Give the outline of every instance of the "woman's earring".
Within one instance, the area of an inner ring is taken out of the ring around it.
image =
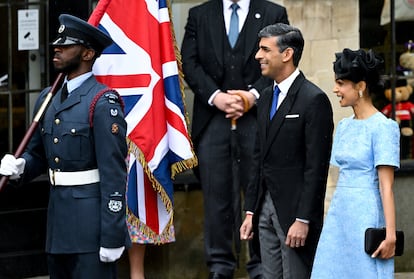
[[[359,97],[362,98],[363,96],[363,92],[364,91],[360,90],[359,90],[358,94],[359,92]]]

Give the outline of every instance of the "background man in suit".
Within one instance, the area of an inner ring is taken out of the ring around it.
[[[260,96],[260,91],[270,83],[261,77],[259,64],[254,58],[258,44],[257,32],[265,26],[278,22],[288,23],[286,8],[264,0],[242,0],[233,2],[228,0],[211,0],[190,9],[182,46],[183,69],[186,81],[194,93],[194,107],[192,123],[192,136],[199,162],[199,176],[203,190],[205,219],[205,227],[204,231],[206,262],[210,272],[210,278],[232,278],[237,261],[233,252],[233,240],[238,239],[238,227],[235,235],[233,228],[235,216],[232,207],[233,200],[240,197],[240,192],[232,194],[231,146],[230,144],[231,130],[230,118],[237,118],[238,141],[242,151],[240,159],[240,174],[241,188],[245,188],[249,166],[252,156],[256,124],[254,103]],[[251,278],[260,278],[260,271],[257,258],[251,255],[252,259],[247,268]],[[228,94],[228,90],[237,90],[240,95]],[[243,114],[244,105],[249,111]]]
[[[263,273],[264,278],[271,279],[279,278],[290,279],[309,278],[317,243],[322,226],[324,207],[324,200],[332,139],[333,126],[332,109],[328,97],[323,91],[306,79],[304,75],[297,69],[305,43],[299,29],[284,24],[275,24],[264,28],[259,32],[260,41],[256,59],[260,62],[262,74],[274,80],[274,85],[265,89],[258,101],[258,128],[252,174],[246,194],[245,210],[254,213],[254,217],[247,215],[240,230],[241,239],[252,239],[252,218],[258,226]],[[272,105],[277,111],[272,110]]]
[[[51,279],[77,278],[82,279],[116,279],[116,261],[130,244],[126,223],[125,197],[127,169],[125,159],[127,154],[126,137],[126,124],[119,95],[97,82],[92,73],[92,65],[101,52],[112,43],[111,38],[93,26],[82,20],[73,16],[64,14],[59,17],[60,25],[57,38],[51,44],[54,50],[53,64],[56,70],[65,74],[64,84],[52,100],[21,158],[8,154],[1,161],[0,174],[7,175],[12,179],[20,179],[20,183],[25,183],[48,171],[51,183],[47,221],[46,251],[48,255],[48,266]],[[39,108],[50,88],[46,88],[40,94],[35,111]]]

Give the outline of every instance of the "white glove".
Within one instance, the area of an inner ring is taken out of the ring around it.
[[[0,168],[0,174],[5,176],[9,176],[9,179],[14,180],[20,178],[20,176],[24,171],[26,161],[22,158],[18,158],[16,159],[13,155],[9,154],[6,154],[1,161]]]
[[[100,259],[103,262],[113,262],[120,258],[125,248],[123,245],[122,247],[116,248],[108,248],[100,247],[99,253]]]

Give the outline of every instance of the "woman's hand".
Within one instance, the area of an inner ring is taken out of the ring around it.
[[[373,258],[379,257],[379,258],[383,259],[387,259],[391,258],[395,255],[396,241],[396,237],[392,238],[391,237],[384,240],[383,240],[377,249],[371,256]]]

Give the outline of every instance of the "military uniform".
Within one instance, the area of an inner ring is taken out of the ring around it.
[[[124,246],[127,235],[127,230],[125,222],[125,196],[126,174],[125,158],[127,154],[126,139],[126,125],[117,95],[109,92],[103,95],[96,104],[91,122],[89,118],[89,112],[94,96],[106,86],[97,82],[94,77],[90,77],[80,87],[76,89],[66,101],[60,103],[60,91],[55,97],[46,112],[43,119],[39,124],[39,128],[30,142],[27,150],[22,157],[26,159],[26,170],[33,173],[29,176],[25,171],[24,178],[32,178],[48,168],[51,183],[49,204],[46,249],[47,253],[84,253],[98,251],[100,247],[119,247]],[[43,97],[50,89],[46,89],[42,94]],[[83,184],[78,185],[77,178]]]
[[[116,278],[114,262],[104,263],[100,261],[100,249],[130,247],[130,241],[127,229],[125,196],[127,175],[126,158],[127,154],[126,133],[127,125],[125,121],[121,99],[115,91],[106,90],[106,86],[98,82],[91,73],[86,73],[83,82],[70,93],[70,97],[61,102],[62,88],[52,100],[22,156],[27,161],[22,178],[23,183],[30,180],[46,171],[49,175],[50,183],[50,194],[48,210],[46,250],[49,255],[49,270],[52,278],[85,278],[85,268],[88,273],[87,278]],[[81,44],[89,46],[91,33],[84,37],[69,27],[84,29],[86,23],[68,16],[60,19],[62,24],[58,32],[62,33],[52,45]],[[46,88],[41,93],[34,110],[38,110],[50,88]],[[98,56],[102,49],[97,48]],[[78,276],[77,272],[83,274]]]

